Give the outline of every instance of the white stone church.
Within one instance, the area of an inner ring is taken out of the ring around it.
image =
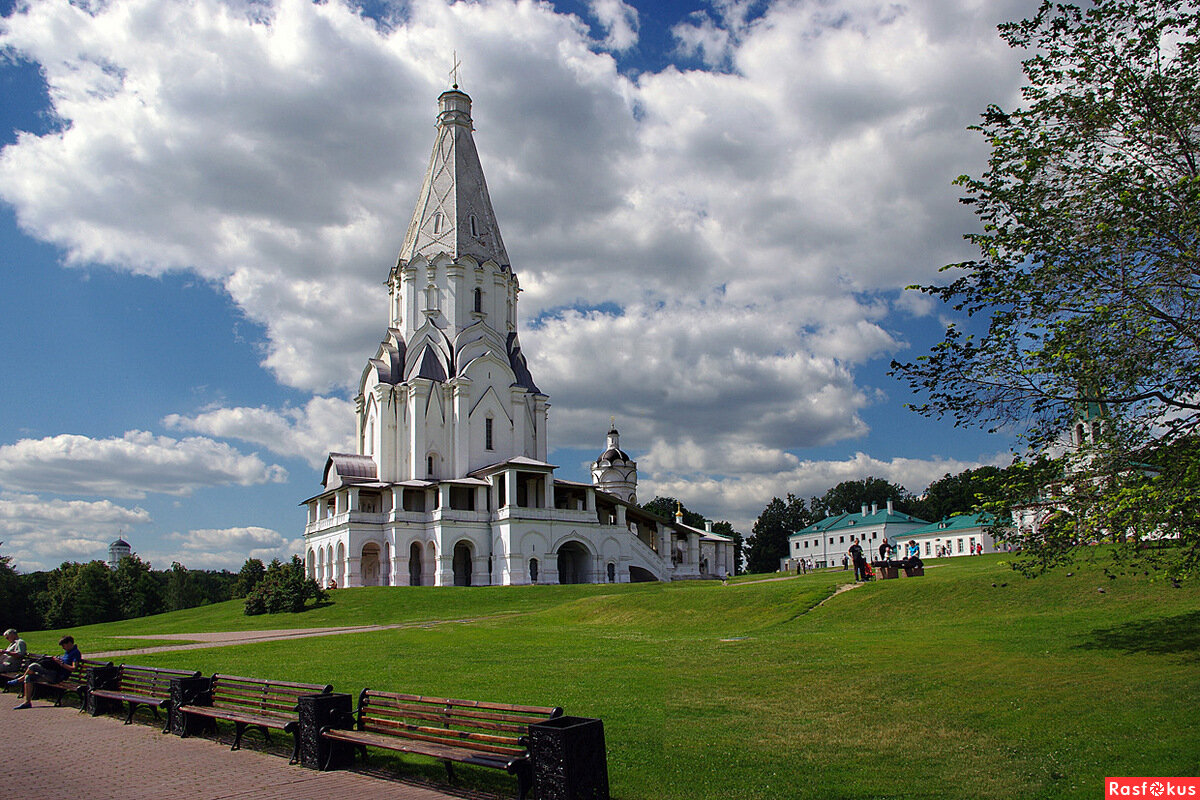
[[[720,577],[734,572],[734,547],[730,538],[684,525],[680,514],[671,522],[636,506],[637,465],[619,446],[619,432],[610,425],[605,450],[593,464],[591,484],[555,479],[555,466],[548,462],[548,397],[536,385],[517,337],[517,303],[520,286],[503,244],[473,139],[470,98],[455,87],[440,96],[434,148],[422,188],[396,265],[389,274],[388,334],[363,371],[356,400],[356,454],[329,453],[320,494],[306,500],[305,555],[308,574],[323,586],[408,585],[500,585],[620,582]]]

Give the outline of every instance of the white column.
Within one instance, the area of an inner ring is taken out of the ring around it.
[[[515,507],[517,504],[517,484],[518,474],[515,469],[510,469],[505,471],[505,498],[504,505],[510,507]]]
[[[536,441],[536,453],[535,458],[543,462],[547,460],[547,438],[546,434],[547,424],[547,418],[549,406],[544,395],[536,395],[535,400],[535,409],[534,418]]]
[[[525,448],[526,422],[528,412],[527,405],[527,390],[513,388],[511,392],[512,421],[513,427],[512,456],[527,455]]]
[[[357,587],[361,586],[360,564],[360,557],[348,555],[346,561],[346,571],[344,583],[339,583],[339,586],[353,587]]]
[[[437,572],[434,585],[439,586],[454,586],[453,561],[453,555],[452,551],[448,554],[444,553],[439,556],[437,560]]]
[[[687,558],[688,562],[692,567],[694,571],[698,571],[700,559],[699,552],[699,535],[695,533],[689,533],[687,536],[688,547],[687,552]]]
[[[544,484],[544,501],[543,506],[548,509],[553,509],[555,505],[554,482],[552,473],[547,473],[543,476]]]
[[[469,420],[469,398],[470,380],[461,377],[456,379],[453,388],[452,416],[454,451],[453,457],[454,461],[451,474],[455,476],[465,476],[469,468],[470,437]]]
[[[627,526],[626,515],[626,510],[625,506],[618,503],[616,506],[616,524],[620,527],[624,528]]]

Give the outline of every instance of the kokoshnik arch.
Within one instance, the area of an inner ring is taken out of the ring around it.
[[[615,424],[608,432],[605,450],[592,465],[592,484],[556,479],[548,461],[547,397],[535,383],[519,343],[517,325],[518,280],[505,250],[474,142],[470,97],[456,88],[440,95],[435,144],[424,181],[397,263],[386,279],[390,294],[387,335],[363,371],[356,400],[356,454],[330,453],[324,471],[322,492],[306,501],[305,554],[308,574],[324,585],[497,585],[619,582],[720,577],[734,572],[734,543],[727,537],[684,525],[680,513],[670,522],[636,506],[637,464],[621,449]]]

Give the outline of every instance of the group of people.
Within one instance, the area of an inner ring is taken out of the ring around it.
[[[64,652],[62,656],[46,656],[28,665],[22,674],[8,682],[9,687],[23,687],[23,702],[14,707],[14,710],[31,708],[36,683],[54,684],[60,682],[70,676],[74,669],[82,660],[82,655],[72,636],[66,634],[58,641]],[[9,645],[0,655],[0,669],[6,669],[21,663],[21,658],[27,654],[27,645],[15,629],[10,628],[3,634]]]
[[[851,562],[854,566],[856,582],[865,581],[874,575],[859,541],[851,536],[851,544],[843,561],[843,569]],[[902,568],[921,567],[923,563],[919,556],[919,546],[915,540],[910,540],[905,547],[905,555],[898,563]],[[884,538],[878,547],[879,562],[890,566],[897,553],[897,546]]]

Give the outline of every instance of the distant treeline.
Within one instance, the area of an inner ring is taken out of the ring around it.
[[[23,631],[65,628],[137,617],[225,601],[238,596],[240,574],[228,571],[191,570],[176,562],[167,570],[153,570],[136,555],[123,557],[114,571],[101,561],[83,563],[65,562],[53,570],[21,574],[12,569],[9,556],[0,556],[0,627]]]

